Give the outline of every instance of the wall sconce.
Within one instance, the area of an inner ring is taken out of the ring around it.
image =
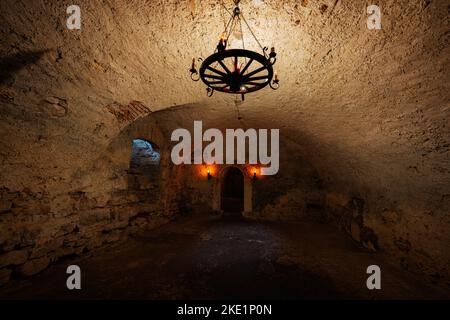
[[[257,180],[256,169],[253,171],[253,178],[252,178],[254,181]]]
[[[212,179],[212,176],[209,169],[207,172],[207,179],[210,180]]]

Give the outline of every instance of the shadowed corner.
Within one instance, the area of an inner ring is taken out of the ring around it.
[[[35,63],[40,60],[43,55],[52,50],[48,49],[43,49],[45,50],[29,51],[23,52],[3,57],[0,58],[0,84],[4,84],[11,78],[13,74],[18,72],[27,66]]]

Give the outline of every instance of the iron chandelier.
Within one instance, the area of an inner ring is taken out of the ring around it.
[[[240,94],[243,101],[245,94],[257,91],[269,85],[274,90],[279,89],[279,83],[278,74],[274,73],[273,66],[276,61],[276,54],[274,46],[267,55],[268,48],[262,46],[247,22],[241,11],[239,4],[240,0],[233,0],[235,6],[233,11],[231,12],[222,4],[227,13],[231,16],[221,36],[218,44],[214,53],[205,59],[199,58],[198,61],[202,62],[199,71],[196,67],[196,59],[192,59],[192,65],[190,71],[192,80],[197,81],[202,80],[207,86],[207,94],[210,98],[216,91],[233,94]],[[261,49],[263,54],[245,49],[244,39],[242,29],[242,23],[243,21]],[[233,31],[239,23],[240,33],[242,40],[242,49],[228,49],[229,39]]]

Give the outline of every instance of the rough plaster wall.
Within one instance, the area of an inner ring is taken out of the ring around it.
[[[280,138],[280,157],[279,155],[280,166],[278,174],[274,176],[263,176],[258,179],[253,190],[254,197],[255,209],[262,218],[273,220],[282,219],[289,220],[309,217],[319,221],[324,219],[321,207],[324,202],[324,192],[321,180],[316,170],[312,164],[308,162],[307,156],[301,153],[302,151],[295,142],[291,141],[289,137],[282,135]]]
[[[223,26],[224,13],[215,1],[80,1],[83,23],[81,31],[70,31],[65,28],[65,10],[68,4],[63,1],[21,1],[6,0],[0,2],[1,47],[0,128],[0,153],[2,194],[21,194],[13,202],[15,207],[32,206],[28,219],[39,219],[51,212],[64,212],[67,201],[74,201],[69,194],[78,172],[89,170],[124,127],[120,120],[129,116],[125,110],[131,101],[138,100],[154,111],[177,105],[197,103],[196,107],[178,107],[168,112],[169,119],[174,113],[193,112],[203,121],[222,119],[222,127],[278,127],[300,145],[302,152],[317,169],[328,191],[327,203],[333,216],[355,215],[354,219],[335,219],[357,238],[365,226],[377,234],[378,247],[399,259],[405,268],[425,272],[448,283],[450,207],[449,118],[450,114],[449,47],[449,6],[445,0],[377,1],[382,10],[382,31],[369,31],[366,27],[366,1],[274,1],[243,1],[244,13],[263,44],[276,46],[279,56],[276,66],[281,78],[281,89],[275,92],[268,89],[248,96],[246,102],[240,106],[243,122],[234,121],[234,98],[218,94],[206,100],[203,85],[189,81],[186,74],[192,57],[211,54]],[[11,201],[2,200],[2,213],[11,211]],[[59,202],[47,199],[64,192],[66,199]],[[20,243],[27,243],[34,236],[23,235]],[[249,39],[248,48],[257,48]],[[22,252],[16,261],[24,261]]]

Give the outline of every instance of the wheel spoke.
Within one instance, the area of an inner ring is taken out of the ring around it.
[[[224,77],[228,76],[227,75],[227,74],[216,69],[209,66],[208,66],[205,68],[211,71]]]
[[[206,84],[210,88],[228,93],[240,93],[242,86],[246,87],[248,92],[256,91],[266,86],[272,78],[272,69],[270,65],[263,56],[250,53],[244,50],[242,51],[237,50],[235,51],[226,51],[211,57],[204,61],[204,65],[200,70],[202,79]]]
[[[222,60],[218,60],[219,63],[226,72],[227,74],[231,74],[230,70],[229,70],[225,64],[224,64]]]
[[[255,59],[250,59],[247,63],[246,65],[241,72],[241,75],[245,75],[244,74],[247,70],[254,60]]]
[[[209,85],[214,84],[226,84],[227,82],[223,80],[219,81],[208,82]]]
[[[220,90],[224,89],[230,86],[229,84],[221,85],[223,84],[208,84],[209,87]]]
[[[204,77],[207,78],[215,79],[219,80],[223,80],[223,76],[209,75],[205,74]]]
[[[267,67],[263,66],[243,76],[246,78],[252,77],[251,76],[256,74],[267,69],[265,68]]]
[[[255,77],[247,78],[246,80],[250,81],[257,80],[268,80],[268,75],[264,76]]]
[[[244,82],[243,83],[243,84],[248,85],[260,86],[264,84],[265,83],[250,82],[246,82],[248,81]]]
[[[239,63],[238,56],[235,56],[234,66],[234,70],[236,73],[236,71],[239,67]]]

